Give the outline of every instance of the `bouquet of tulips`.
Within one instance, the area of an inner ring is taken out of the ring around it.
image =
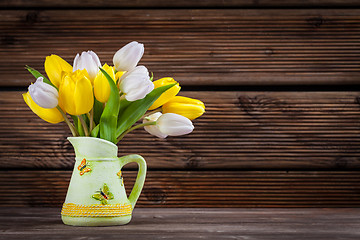
[[[177,136],[187,134],[193,131],[194,127],[191,121],[205,113],[205,106],[200,100],[177,96],[181,86],[172,78],[168,77],[154,81],[145,66],[137,66],[144,53],[144,45],[134,41],[126,45],[116,52],[113,58],[114,66],[102,65],[97,55],[92,51],[83,52],[76,55],[72,66],[60,57],[56,55],[47,56],[44,65],[47,78],[35,69],[27,66],[26,69],[37,79],[35,83],[30,85],[27,93],[23,93],[24,100],[33,112],[46,121],[54,124],[65,121],[69,127],[73,136],[87,136],[96,137],[117,143],[129,132],[143,126],[147,132],[160,138],[165,138],[169,136]],[[143,121],[136,125],[137,121]]]

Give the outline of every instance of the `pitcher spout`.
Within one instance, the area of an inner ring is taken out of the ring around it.
[[[77,158],[85,158],[83,157],[92,158],[103,158],[101,159],[108,158],[117,158],[118,148],[114,143],[107,141],[103,139],[91,137],[69,137],[67,138],[74,148],[75,152]]]

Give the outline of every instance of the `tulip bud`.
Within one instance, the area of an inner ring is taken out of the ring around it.
[[[82,52],[80,56],[78,53],[74,59],[73,66],[73,71],[86,69],[87,72],[91,81],[92,83],[99,71],[99,67],[101,67],[101,64],[99,59],[97,55],[92,51],[86,51],[88,52]]]
[[[52,56],[47,56],[44,64],[45,70],[51,82],[58,88],[61,82],[63,74],[64,73],[72,72],[72,66],[60,57],[56,55],[50,55]]]
[[[50,108],[55,108],[58,104],[58,96],[59,98],[58,92],[54,87],[48,84],[43,82],[43,77],[39,77],[34,84],[31,84],[28,88],[29,94],[30,94],[33,101],[38,105],[43,108],[52,109]]]
[[[128,72],[121,77],[120,81],[120,85],[119,87],[121,92],[125,94],[125,99],[129,101],[133,101],[138,100],[143,98],[154,89],[154,85],[150,80],[149,74],[147,68],[143,66],[139,66],[132,70],[133,71]]]
[[[181,88],[179,85],[174,79],[169,77],[167,77],[154,81],[153,83],[155,88],[157,88],[171,84],[176,83],[177,83],[177,84],[172,87],[163,93],[161,95],[150,107],[149,110],[152,110],[157,108],[161,106],[177,95]]]
[[[114,56],[113,57],[113,62],[116,70],[119,71],[130,71],[134,69],[135,68],[142,57],[144,53],[144,45],[139,43],[135,41],[134,41],[130,43],[129,43],[116,52]]]
[[[151,115],[145,118],[143,122],[144,123],[151,121],[156,121],[156,125],[145,126],[144,129],[151,134],[156,136],[160,138],[165,138],[168,136],[178,136],[188,134],[193,131],[194,127],[191,121],[187,118],[183,116],[177,114],[171,113],[162,114],[158,112]]]
[[[107,102],[108,99],[110,95],[110,86],[108,81],[104,74],[103,74],[100,70],[94,80],[94,92],[95,98],[99,101],[103,103]],[[103,68],[114,81],[115,81],[115,77],[114,68],[109,66],[106,64],[104,64]]]
[[[175,113],[183,116],[188,118],[188,119],[192,120],[201,116],[205,111],[205,106],[203,102],[199,100],[186,97],[179,96],[175,96],[162,106],[162,112],[165,113]]]
[[[90,81],[86,76],[87,75],[86,70],[78,70],[74,72],[66,74],[63,79],[59,89],[59,106],[63,109],[68,113],[72,115],[79,115],[87,113],[92,109],[94,102],[94,98],[93,94],[92,85]]]

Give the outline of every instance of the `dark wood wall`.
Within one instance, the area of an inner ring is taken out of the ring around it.
[[[144,43],[146,49],[141,64],[146,65],[156,78],[172,76],[182,85],[182,95],[198,98],[205,102],[208,112],[195,122],[195,130],[191,135],[162,140],[154,138],[142,130],[129,134],[119,145],[119,155],[138,153],[146,158],[150,170],[138,206],[159,207],[360,207],[360,5],[358,1],[315,0],[263,1],[238,0],[228,1],[164,1],[160,0],[144,1],[47,1],[13,1],[5,0],[0,2],[0,187],[2,206],[62,206],[74,161],[74,153],[66,138],[70,133],[64,124],[52,125],[41,120],[32,113],[23,101],[21,95],[33,79],[23,66],[29,65],[42,71],[45,57],[50,54],[58,54],[71,63],[75,53],[90,49],[96,51],[103,62],[111,63],[113,53],[125,44],[133,40]],[[129,165],[124,173],[127,190],[131,189],[136,172],[135,166]]]

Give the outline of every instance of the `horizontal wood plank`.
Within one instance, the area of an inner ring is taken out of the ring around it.
[[[359,92],[186,92],[181,95],[198,98],[205,102],[208,111],[201,118],[194,120],[195,128],[194,132],[186,136],[159,139],[150,135],[143,130],[137,130],[125,137],[119,144],[119,155],[132,154],[140,154],[146,158],[150,169],[315,169],[360,169],[360,115]],[[20,91],[0,92],[0,159],[3,169],[72,169],[74,158],[73,148],[65,138],[71,135],[65,124],[52,125],[43,121],[30,111],[22,99]]]
[[[76,53],[90,49],[98,53],[103,63],[111,63],[113,54],[123,45],[134,40],[144,43],[146,48],[144,57],[140,63],[147,66],[154,73],[156,78],[171,76],[178,80],[183,86],[224,85],[329,84],[359,84],[358,72],[360,45],[360,9],[303,10],[247,10],[225,9],[209,10],[193,9],[109,10],[98,10],[0,10],[0,72],[0,86],[27,86],[33,78],[24,70],[24,65],[29,65],[43,72],[43,63],[46,56],[52,54],[58,54],[71,63]]]
[[[146,183],[137,205],[143,207],[257,207],[360,207],[360,171],[243,171],[149,171],[146,179]],[[2,194],[0,205],[5,206],[28,206],[32,207],[61,206],[64,200],[72,171],[0,171],[0,190]],[[124,171],[125,184],[128,194],[134,182],[136,171]]]
[[[42,0],[19,0],[15,1],[11,0],[2,0],[0,3],[0,7],[7,7],[11,8],[18,7],[41,7],[43,8],[48,7],[55,8],[53,7],[72,8],[113,8],[118,7],[125,8],[123,7],[136,8],[179,8],[177,7],[186,8],[218,8],[229,7],[234,8],[239,7],[240,8],[249,7],[247,8],[256,7],[265,7],[269,8],[274,7],[279,7],[283,8],[290,7],[359,7],[360,5],[357,1],[351,0],[309,0],[305,1],[301,0],[276,1],[272,0],[259,0],[255,1],[251,0],[228,0],[224,1],[212,0],[203,0],[199,1],[185,0],[176,1],[158,0],[126,1],[128,0],[101,0],[103,1],[91,0],[84,1],[78,0],[64,0],[60,1]]]
[[[360,212],[358,208],[338,209],[274,209],[266,208],[255,209],[233,208],[229,209],[199,208],[178,208],[172,209],[160,208],[135,208],[131,222],[127,225],[121,226],[89,228],[79,227],[69,227],[61,223],[60,208],[0,208],[0,223],[1,227],[0,238],[5,239],[34,239],[38,240],[49,239],[67,239],[71,240],[80,239],[174,239],[182,240],[199,239],[217,240],[221,239],[276,240],[300,239],[317,240],[335,239],[350,240],[360,239]]]

